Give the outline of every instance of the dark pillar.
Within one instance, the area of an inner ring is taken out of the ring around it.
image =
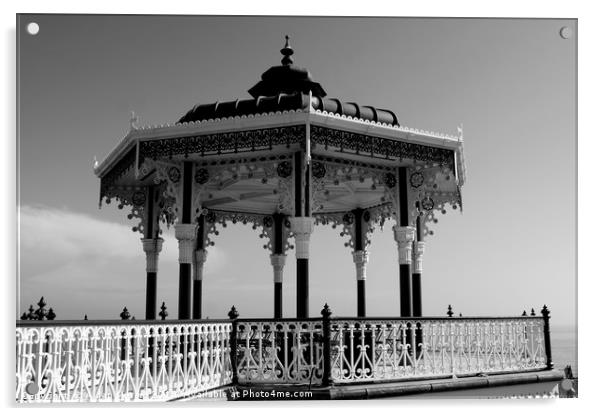
[[[157,296],[157,272],[146,272],[146,297],[145,320],[155,320],[157,316],[156,308]]]
[[[284,237],[283,232],[285,216],[280,213],[273,213],[273,220],[274,225],[273,236],[273,253],[271,257],[271,263],[273,267],[274,277],[274,318],[278,319],[282,318],[282,292],[283,270],[285,263],[286,257],[284,253]]]
[[[422,265],[422,258],[424,246],[424,242],[422,240],[422,215],[419,215],[416,220],[416,237],[413,254],[414,252],[413,263],[414,271],[412,275],[412,297],[413,317],[421,317],[422,315],[421,283]]]
[[[408,204],[408,191],[407,168],[401,166],[398,170],[399,183],[398,184],[399,204],[398,222],[395,228],[395,237],[398,243],[399,253],[400,307],[400,316],[404,317],[408,317],[412,316],[411,261],[412,244],[414,239],[414,230],[410,226],[410,216]]]
[[[182,202],[180,223],[175,226],[176,236],[179,242],[179,287],[178,310],[178,319],[191,319],[192,315],[192,266],[194,254],[194,248],[196,241],[196,225],[191,223],[191,210],[193,166],[192,162],[184,162],[182,179]]]
[[[412,317],[411,298],[411,277],[410,269],[411,265],[407,264],[400,264],[399,271],[400,269],[400,275],[399,279],[400,283],[400,317]]]
[[[194,256],[193,291],[192,297],[193,319],[202,319],[202,293],[203,273],[203,269],[207,254],[205,247],[205,216],[201,215],[197,220],[198,225],[196,243],[196,248]]]
[[[179,286],[178,309],[178,319],[191,319],[191,297],[190,299],[191,291],[191,264],[180,263],[179,272]]]
[[[274,319],[278,319],[282,318],[282,282],[274,282]]]
[[[360,317],[365,317],[366,315],[365,292],[365,280],[357,280],[357,316]]]
[[[356,267],[357,291],[357,317],[366,317],[365,281],[366,277],[366,265],[368,258],[368,254],[365,249],[364,230],[364,221],[363,217],[365,210],[361,208],[357,208],[352,211],[354,218],[354,247],[355,251],[352,253],[354,262]]]
[[[309,288],[309,240],[313,227],[313,220],[311,216],[310,201],[310,171],[309,166],[305,164],[303,152],[297,152],[294,157],[295,189],[295,217],[291,219],[291,226],[295,239],[297,263],[297,280],[296,284],[297,296],[296,309],[298,319],[308,318],[309,300],[308,296]]]
[[[156,308],[157,298],[157,282],[158,260],[159,252],[161,251],[163,239],[158,237],[158,216],[156,215],[155,202],[156,193],[154,185],[147,188],[147,198],[145,202],[145,211],[144,238],[142,239],[143,249],[146,254],[146,288],[145,311],[145,320],[156,320],[157,312]]]

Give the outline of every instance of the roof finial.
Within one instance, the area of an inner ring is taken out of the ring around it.
[[[138,118],[135,112],[133,111],[131,111],[130,122],[130,129],[133,130],[137,129]]]
[[[282,65],[291,65],[294,61],[289,57],[294,54],[294,52],[289,43],[289,37],[287,34],[285,37],[286,43],[285,41],[285,46],[280,50],[281,54],[285,56],[281,60]]]

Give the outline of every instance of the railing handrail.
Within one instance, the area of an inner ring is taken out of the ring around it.
[[[498,320],[521,319],[543,319],[542,315],[537,315],[533,316],[504,316],[500,317],[480,316],[445,317],[437,316],[409,317],[355,317],[335,316],[331,318],[331,321],[405,321],[439,321],[482,320]]]
[[[132,326],[153,325],[160,326],[200,324],[222,324],[231,323],[231,320],[227,319],[212,319],[190,320],[53,320],[49,321],[31,320],[16,320],[16,327],[37,327],[44,326],[48,327],[61,326],[65,327],[82,326],[103,326],[107,325],[118,326]]]
[[[112,320],[53,320],[49,321],[29,320],[16,320],[16,327],[61,326],[100,326],[104,325],[127,326],[150,325],[171,325],[194,324],[229,323],[233,321],[229,319],[171,320],[123,320],[116,319]],[[541,315],[529,315],[525,316],[473,316],[451,317],[432,316],[414,317],[388,317],[382,316],[366,317],[338,316],[330,317],[331,321],[439,321],[480,320],[535,319],[544,319]],[[321,321],[322,317],[312,317],[310,318],[237,318],[235,322],[242,323],[247,323],[264,322],[268,323],[281,322],[314,322]]]
[[[238,318],[236,320],[237,323],[256,323],[263,322],[267,323],[292,322],[314,322],[321,321],[323,318],[265,318],[267,319],[262,318],[256,319],[250,318],[246,318],[242,319]]]

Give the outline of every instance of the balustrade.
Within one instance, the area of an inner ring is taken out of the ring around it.
[[[239,319],[234,307],[229,321],[178,321],[160,324],[141,321],[95,323],[91,321],[65,322],[19,322],[16,330],[17,344],[16,398],[18,402],[168,400],[187,396],[230,384],[286,384],[323,385],[450,377],[532,371],[552,368],[549,334],[549,313],[545,307],[543,315],[500,318],[330,318],[330,310],[325,306],[323,318],[254,320]]]
[[[128,322],[127,324],[81,322],[74,324],[56,322],[52,325],[32,325],[19,323],[16,332],[17,347],[16,398],[18,402],[112,401],[167,400],[185,396],[230,383],[232,375],[229,352],[230,322],[202,322],[153,324]]]

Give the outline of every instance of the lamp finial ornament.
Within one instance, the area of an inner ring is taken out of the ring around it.
[[[137,124],[138,122],[138,118],[135,112],[133,111],[131,111],[130,122],[130,129],[133,130],[138,128]]]
[[[289,41],[290,37],[287,35],[285,35],[285,43],[284,47],[280,50],[281,54],[284,56],[281,61],[282,65],[290,65],[294,62],[293,61],[290,56],[294,54],[293,50],[290,46]]]

